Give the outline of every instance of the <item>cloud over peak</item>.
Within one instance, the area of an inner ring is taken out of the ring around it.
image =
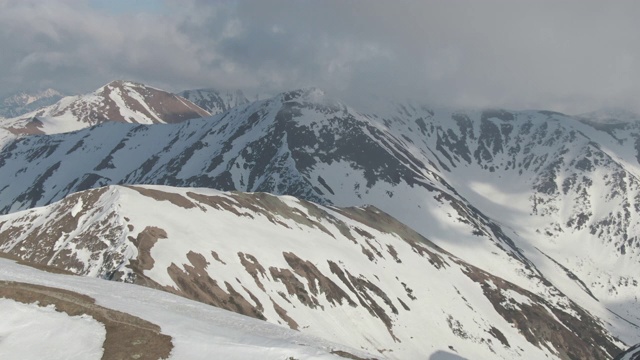
[[[398,2],[376,1],[347,2],[341,1],[306,2],[293,0],[224,2],[170,0],[156,2],[150,11],[139,5],[134,11],[108,11],[89,1],[0,1],[0,44],[4,52],[0,62],[0,94],[27,89],[55,87],[68,92],[88,91],[115,78],[126,78],[173,90],[203,87],[239,89],[265,93],[310,86],[318,86],[348,101],[371,95],[412,99],[436,105],[453,106],[499,106],[515,108],[545,108],[573,113],[590,111],[603,106],[625,107],[640,110],[636,100],[640,95],[640,25],[633,16],[640,11],[639,2],[511,1],[408,1]]]

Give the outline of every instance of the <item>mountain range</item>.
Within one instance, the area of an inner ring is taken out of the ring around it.
[[[213,89],[197,89],[195,90],[186,90],[179,93],[180,96],[188,100],[209,112],[212,115],[223,113],[235,107],[247,104],[251,101],[239,90],[233,91],[220,91]]]
[[[410,103],[379,104],[375,110],[357,110],[313,88],[285,92],[253,103],[239,93],[219,93],[213,90],[185,91],[179,96],[138,84],[117,80],[85,96],[71,97],[22,117],[3,120],[0,135],[0,250],[35,266],[51,266],[74,274],[142,285],[288,327],[384,358],[520,358],[595,359],[612,358],[640,340],[640,304],[637,300],[640,258],[640,125],[635,114],[609,111],[573,116],[548,111],[470,110],[441,109]]]
[[[56,90],[50,88],[45,90],[33,92],[20,92],[7,96],[0,101],[0,118],[12,118],[38,109],[56,103],[64,96]]]

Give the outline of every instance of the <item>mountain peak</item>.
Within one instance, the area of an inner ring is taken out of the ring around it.
[[[146,87],[146,85],[132,81],[128,80],[118,79],[110,82],[104,85],[103,87],[118,87],[133,86],[137,86]]]
[[[63,98],[54,104],[5,121],[2,127],[11,128],[14,133],[55,133],[72,131],[110,121],[145,124],[164,123],[176,123],[195,118],[210,116],[210,113],[189,101],[171,93],[139,83],[123,80],[115,80],[88,94]],[[41,123],[35,127],[29,126],[34,118],[40,119]]]
[[[108,88],[111,89],[127,89],[138,92],[143,91],[150,91],[148,90],[155,91],[163,92],[171,94],[162,89],[157,88],[149,85],[137,82],[128,80],[114,80],[96,90],[96,93]]]

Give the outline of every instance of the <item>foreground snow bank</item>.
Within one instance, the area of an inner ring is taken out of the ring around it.
[[[41,360],[39,359],[82,360],[100,359],[103,354],[102,345],[105,339],[106,331],[104,326],[89,316],[69,316],[65,313],[57,312],[53,306],[41,307],[36,304],[25,304],[6,299],[0,299],[0,359]]]
[[[48,273],[0,258],[0,280],[33,284],[71,291],[93,297],[98,305],[139,317],[161,327],[162,333],[171,336],[174,347],[169,359],[278,359],[339,359],[341,350],[365,358],[371,358],[369,354],[279,326],[193,301],[160,291],[134,285],[83,277]],[[57,348],[42,341],[44,333],[32,334],[27,330],[25,336],[15,335],[22,339],[21,348],[33,347],[34,357],[20,355],[16,356],[9,351],[0,354],[0,359],[100,359],[101,352],[94,357],[86,353],[56,357],[49,356],[56,353]],[[4,341],[5,331],[16,332],[18,327],[4,321],[10,317],[5,314],[16,313],[15,319],[27,322],[32,321],[41,322],[40,314],[23,317],[22,313],[9,310],[0,313],[0,350]],[[58,341],[59,346],[67,347],[75,343],[87,343],[82,336],[86,334],[96,334],[95,330],[84,329],[69,330],[68,336]],[[56,332],[67,325],[55,325],[53,320],[49,326],[34,325],[50,332]],[[103,327],[99,344],[105,339]],[[44,309],[56,315],[54,309]],[[36,309],[42,309],[32,305]]]

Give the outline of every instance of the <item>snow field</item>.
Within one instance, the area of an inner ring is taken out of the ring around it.
[[[70,316],[64,313],[57,312],[53,306],[43,307],[33,304],[24,304],[8,299],[0,298],[0,358],[6,360],[39,360],[43,359],[60,360],[100,360],[103,354],[102,345],[105,339],[106,331],[103,325],[87,315],[79,316]]]

